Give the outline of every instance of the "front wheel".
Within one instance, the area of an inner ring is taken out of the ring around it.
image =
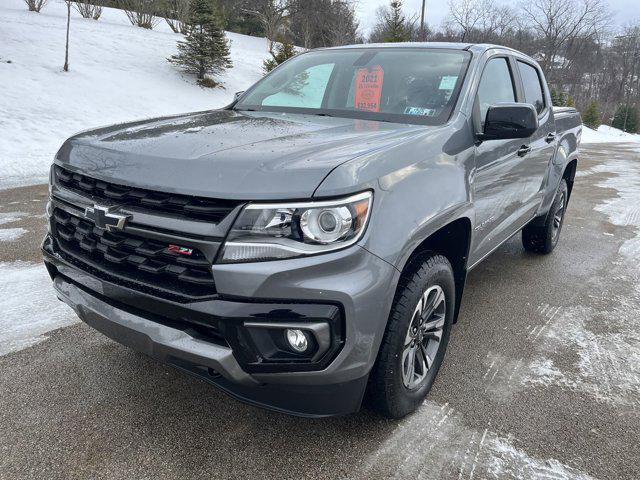
[[[442,255],[430,255],[422,260],[408,275],[404,276],[398,288],[378,357],[370,377],[369,395],[374,407],[387,417],[400,418],[415,410],[422,402],[431,388],[441,364],[445,353],[453,320],[455,299],[455,285],[451,263]]]
[[[563,224],[568,198],[568,189],[566,181],[562,179],[551,207],[542,225],[528,224],[522,231],[522,244],[527,251],[544,254],[551,253],[556,246],[558,242]]]

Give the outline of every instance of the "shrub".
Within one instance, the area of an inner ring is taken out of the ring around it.
[[[635,107],[631,105],[620,105],[616,110],[612,124],[613,127],[629,133],[636,133],[639,127],[638,120],[638,113]]]
[[[89,0],[76,0],[75,5],[76,10],[78,11],[83,18],[91,18],[97,21],[100,17],[102,12],[102,6],[89,3]]]
[[[272,70],[279,65],[288,59],[296,55],[297,52],[293,44],[286,41],[283,41],[276,46],[275,53],[271,53],[272,58],[264,61],[263,66],[266,73],[270,72]]]
[[[132,25],[148,29],[152,29],[161,21],[156,17],[157,9],[157,3],[153,0],[119,0],[118,4],[124,11]]]
[[[206,88],[216,88],[221,85],[211,77],[205,76],[205,78],[198,81],[199,85]]]
[[[559,107],[566,106],[566,102],[564,93],[561,91],[559,91],[554,88],[552,88],[550,94],[551,92],[552,105],[555,106]]]
[[[43,7],[47,4],[48,0],[24,0],[28,7],[29,11],[33,11],[39,13]]]
[[[600,125],[600,114],[597,103],[593,100],[588,106],[584,114],[583,121],[584,125],[595,130],[597,130]]]
[[[185,34],[187,33],[186,28],[187,21],[189,14],[189,0],[164,0],[162,3],[162,14],[166,22],[174,33],[180,33]]]

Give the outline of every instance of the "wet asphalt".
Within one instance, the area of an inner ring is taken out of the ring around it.
[[[559,246],[553,254],[543,257],[524,252],[517,235],[470,273],[458,323],[454,328],[445,362],[425,405],[415,414],[402,421],[385,420],[367,409],[349,417],[313,420],[285,416],[241,404],[206,384],[118,345],[82,323],[50,333],[47,341],[0,358],[0,479],[161,478],[583,478],[640,479],[640,333],[640,267],[619,254],[621,244],[637,235],[635,225],[617,226],[595,207],[618,197],[616,189],[597,187],[613,175],[598,171],[577,177]],[[42,215],[47,194],[45,185],[0,191],[0,212],[20,211],[29,214],[9,226],[25,228],[29,232],[17,241],[0,243],[0,262],[40,262],[39,243],[46,229]],[[618,158],[640,162],[640,149],[619,145],[584,146],[579,172]]]

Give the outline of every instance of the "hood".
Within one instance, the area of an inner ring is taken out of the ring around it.
[[[325,177],[338,165],[363,154],[394,144],[428,127],[310,115],[218,110],[156,119],[102,128],[81,133],[67,140],[56,156],[57,164],[105,181],[154,190],[216,198],[247,200],[272,199],[308,199]]]

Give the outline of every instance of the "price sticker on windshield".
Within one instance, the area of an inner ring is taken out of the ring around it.
[[[380,65],[376,65],[369,68],[360,68],[356,71],[355,84],[355,108],[359,110],[376,112],[380,112],[380,102],[384,76],[384,71]]]

